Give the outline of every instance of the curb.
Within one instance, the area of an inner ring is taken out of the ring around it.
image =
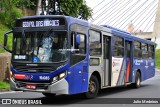
[[[0,92],[9,92],[11,90],[1,89]]]

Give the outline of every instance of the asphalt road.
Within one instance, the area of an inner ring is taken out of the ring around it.
[[[110,88],[104,89],[100,91],[97,97],[97,99],[83,99],[82,95],[59,95],[51,99],[52,98],[45,99],[47,98],[40,93],[26,92],[7,93],[0,94],[0,98],[17,98],[31,100],[37,100],[42,102],[42,105],[35,105],[33,106],[36,107],[43,106],[41,107],[60,106],[73,107],[77,106],[84,107],[95,107],[99,106],[106,107],[106,106],[113,107],[117,106],[120,107],[136,107],[134,106],[143,107],[160,107],[160,71],[157,71],[155,77],[152,78],[143,82],[141,87],[137,89],[122,87],[114,88]],[[154,100],[154,98],[158,98],[159,104],[147,104],[149,103],[143,104],[131,104],[133,103],[127,104],[130,100],[130,102],[134,102],[134,100],[146,100],[147,97],[147,100]],[[7,107],[11,106],[13,107],[17,107],[17,105],[0,105],[0,107]],[[32,107],[33,105],[18,105],[18,107],[22,106],[29,107],[31,106]]]

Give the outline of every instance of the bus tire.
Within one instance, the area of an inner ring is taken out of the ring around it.
[[[55,97],[56,94],[48,93],[42,93],[44,96],[50,98]]]
[[[85,94],[85,98],[92,99],[90,98],[95,98],[97,96],[99,89],[99,84],[98,80],[96,76],[92,75],[89,81],[88,93],[87,91]]]
[[[141,85],[141,76],[139,72],[136,73],[135,83],[133,83],[133,88],[139,88]]]

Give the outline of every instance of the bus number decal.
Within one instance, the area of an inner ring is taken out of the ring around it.
[[[39,76],[39,79],[42,80],[50,80],[50,77],[48,76]]]

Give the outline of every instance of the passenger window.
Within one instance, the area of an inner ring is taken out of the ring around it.
[[[148,58],[148,44],[144,43],[142,43],[142,58]]]
[[[117,57],[123,57],[124,55],[124,39],[122,37],[116,36],[114,38],[114,56]]]
[[[137,41],[134,41],[134,57],[139,58],[143,57],[142,56],[141,49],[141,43]]]
[[[100,32],[95,31],[93,30],[89,30],[89,41],[90,55],[92,56],[97,55],[101,55],[102,53],[102,52],[101,45],[102,47],[101,42],[101,37]]]
[[[153,45],[149,45],[148,47],[149,53],[149,59],[154,59],[155,50]]]

